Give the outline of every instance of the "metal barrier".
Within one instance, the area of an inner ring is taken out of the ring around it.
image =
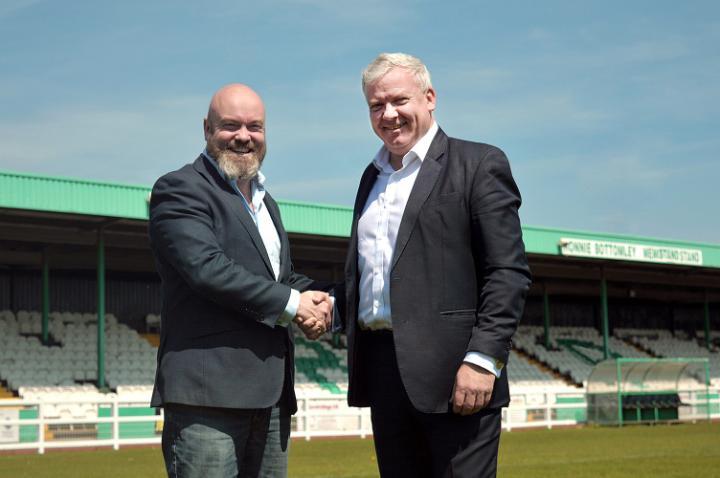
[[[0,452],[10,450],[36,450],[39,454],[54,448],[110,447],[115,449],[129,445],[160,445],[164,416],[162,410],[148,407],[148,402],[129,401],[121,396],[111,396],[106,399],[64,400],[49,401],[37,400],[0,400]],[[333,397],[319,395],[298,398],[299,412],[293,417],[292,436],[308,440],[319,437],[348,436],[368,437],[372,434],[369,408],[347,408],[344,396]],[[502,410],[502,428],[507,431],[522,428],[544,427],[549,429],[559,426],[576,425],[585,421],[587,407],[582,390],[572,393],[544,392],[535,390],[514,395],[510,407]],[[684,402],[689,405],[680,417],[681,421],[694,421],[720,417],[720,399],[716,392],[710,402],[710,414],[707,408],[707,400],[701,396],[685,397]],[[97,410],[91,416],[87,416],[88,410]],[[571,404],[562,402],[572,400]]]
[[[121,445],[159,444],[164,416],[162,411],[147,407],[147,402],[138,404],[115,397],[106,399],[74,399],[54,401],[32,400],[0,400],[0,451],[9,450],[37,449],[39,454],[50,448],[74,448],[110,446],[117,450]],[[58,408],[66,410],[78,410],[97,409],[97,416],[69,417],[51,417]],[[153,415],[143,414],[136,416],[123,416],[122,409],[129,410],[152,411]],[[144,431],[137,436],[137,430],[139,424]]]
[[[318,437],[337,436],[357,436],[364,438],[372,434],[370,408],[362,408],[348,407],[345,396],[331,397],[318,395],[312,396],[298,397],[298,411],[293,417],[291,432],[292,437],[309,439]]]

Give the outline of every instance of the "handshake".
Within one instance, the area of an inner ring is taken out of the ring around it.
[[[317,339],[330,329],[332,321],[332,302],[329,295],[325,292],[319,291],[307,291],[300,294],[300,303],[298,307],[297,314],[293,320],[299,327],[308,339],[313,340]]]

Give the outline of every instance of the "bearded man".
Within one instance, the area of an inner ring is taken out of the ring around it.
[[[262,100],[249,86],[234,83],[221,88],[212,98],[204,126],[206,149],[193,163],[158,179],[151,195],[149,231],[151,245],[161,279],[163,297],[161,335],[152,405],[165,407],[162,447],[168,475],[175,477],[286,477],[291,414],[297,410],[293,384],[294,371],[292,334],[287,325],[294,320],[311,340],[324,333],[330,309],[327,293],[316,291],[312,280],[293,271],[287,234],[283,227],[278,206],[264,188],[264,176],[259,172],[265,155],[265,110]]]

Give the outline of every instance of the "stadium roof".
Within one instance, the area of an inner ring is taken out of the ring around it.
[[[151,187],[4,171],[0,171],[0,208],[8,209],[49,212],[143,221],[148,219],[148,203]],[[720,268],[720,245],[623,235],[587,232],[543,227],[523,226],[523,235],[528,254],[580,257],[594,259],[612,259]],[[347,207],[278,200],[287,232],[322,236],[349,237],[352,209]]]

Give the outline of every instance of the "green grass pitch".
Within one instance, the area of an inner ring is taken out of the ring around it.
[[[502,478],[520,477],[529,478],[600,477],[604,478],[625,477],[637,478],[682,477],[720,477],[720,424],[701,423],[696,424],[645,426],[633,426],[621,428],[587,428],[544,430],[520,430],[502,434],[498,476]],[[0,477],[26,478],[90,478],[94,477],[123,478],[165,477],[160,449],[155,448],[123,448],[119,450],[51,451],[44,455],[30,454],[0,455]],[[310,441],[296,440],[291,444],[290,477],[337,478],[377,477],[375,458],[371,439],[317,439]]]

